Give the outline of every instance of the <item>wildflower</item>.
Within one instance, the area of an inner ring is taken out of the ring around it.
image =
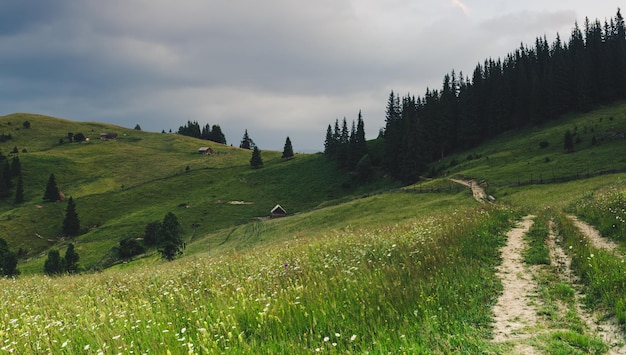
[[[90,349],[90,345],[88,344],[87,344],[82,348],[85,350],[89,350]]]
[[[331,339],[327,336],[326,337],[325,336],[323,340],[325,341],[323,342],[327,342]]]
[[[357,335],[355,334],[353,334],[350,339],[350,340],[352,343],[355,339],[356,341]]]

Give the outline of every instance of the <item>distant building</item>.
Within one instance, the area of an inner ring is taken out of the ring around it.
[[[117,133],[113,132],[109,132],[105,133],[100,133],[100,138],[101,140],[116,139],[118,135]]]
[[[277,204],[271,211],[271,217],[273,218],[284,217],[288,214],[287,213],[281,206]]]
[[[198,153],[200,154],[204,154],[209,155],[213,154],[213,152],[212,148],[208,147],[202,147],[198,149]]]

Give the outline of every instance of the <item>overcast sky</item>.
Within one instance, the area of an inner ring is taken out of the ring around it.
[[[0,4],[0,115],[18,112],[38,113],[78,121],[107,122],[130,128],[138,124],[146,131],[176,130],[188,120],[220,125],[229,144],[238,145],[246,128],[260,149],[282,150],[286,137],[290,136],[295,151],[306,152],[322,150],[327,126],[337,119],[356,120],[358,111],[362,111],[368,138],[374,138],[384,123],[385,104],[391,89],[401,94],[423,95],[427,87],[439,89],[444,75],[452,70],[470,75],[477,63],[489,57],[501,57],[519,47],[520,43],[532,45],[536,37],[546,35],[551,44],[557,32],[567,41],[576,20],[582,26],[585,17],[602,20],[614,17],[621,0],[319,0],[226,0],[82,0],[3,0]]]

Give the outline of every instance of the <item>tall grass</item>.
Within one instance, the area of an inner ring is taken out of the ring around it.
[[[330,233],[324,238],[309,240],[303,238],[245,252],[183,259],[159,267],[68,277],[51,278],[40,276],[23,277],[15,280],[0,280],[0,349],[17,353],[141,353],[147,351],[181,353],[291,353],[314,352],[357,353],[479,352],[489,348],[491,307],[501,286],[494,274],[505,232],[510,226],[511,210],[483,208],[424,218],[371,231]]]
[[[556,221],[557,229],[563,240],[565,248],[572,260],[571,267],[577,275],[580,282],[584,285],[586,297],[584,299],[589,306],[606,310],[609,315],[614,315],[622,325],[626,324],[626,267],[624,263],[624,257],[616,253],[593,247],[586,238],[568,218],[560,214]]]
[[[621,180],[618,183],[596,193],[590,192],[576,202],[570,210],[589,223],[595,226],[603,236],[619,241],[626,242],[626,185]]]

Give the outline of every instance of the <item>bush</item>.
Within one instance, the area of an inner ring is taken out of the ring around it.
[[[539,143],[540,148],[542,148],[543,149],[548,147],[549,146],[549,142],[545,141],[543,141]]]

